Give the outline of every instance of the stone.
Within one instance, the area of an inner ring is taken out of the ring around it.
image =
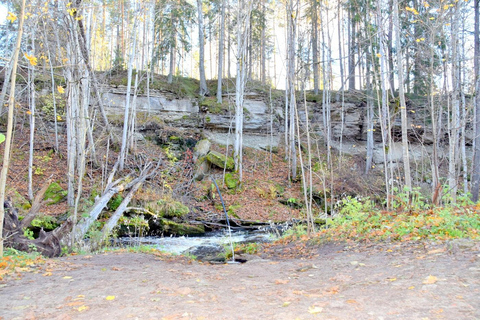
[[[225,183],[228,189],[235,189],[238,185],[239,182],[237,177],[231,173],[226,173],[225,176]]]
[[[230,171],[234,170],[235,164],[234,166],[234,161],[232,157],[227,157],[224,155],[218,152],[214,151],[210,151],[205,158],[209,161],[208,162],[222,169],[225,168]]]
[[[220,245],[216,244],[209,245],[202,245],[197,247],[193,247],[183,252],[183,254],[194,255],[197,260],[204,261],[215,261],[219,262],[221,261],[225,261],[225,254],[226,252],[224,247]]]
[[[197,159],[198,159],[207,155],[210,150],[211,144],[211,143],[208,139],[204,139],[199,141],[198,141],[194,148],[193,157],[193,158],[196,163]]]
[[[67,191],[63,190],[61,186],[56,182],[52,182],[49,186],[46,191],[44,196],[44,200],[47,200],[49,205],[55,204],[60,202],[64,200],[67,194]]]
[[[194,179],[197,181],[199,181],[203,180],[205,176],[209,173],[210,168],[209,164],[205,159],[205,157],[204,156],[201,160],[196,163],[196,167],[194,175]]]

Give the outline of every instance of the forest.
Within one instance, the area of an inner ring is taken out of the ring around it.
[[[90,245],[104,241],[127,225],[139,230],[161,224],[161,234],[182,234],[223,223],[221,207],[211,180],[218,181],[228,203],[228,212],[241,223],[302,220],[310,234],[338,215],[331,230],[345,230],[343,223],[359,224],[374,212],[402,212],[402,219],[412,219],[422,212],[428,216],[408,231],[408,237],[425,237],[437,225],[432,215],[437,208],[449,208],[453,220],[460,209],[466,218],[454,223],[456,230],[439,230],[443,238],[458,232],[468,236],[478,234],[479,223],[476,208],[480,185],[480,71],[480,12],[478,0],[378,0],[280,0],[107,0],[39,1],[14,0],[1,2],[6,13],[1,25],[0,80],[2,86],[0,98],[2,165],[0,180],[0,222],[1,256],[4,244],[27,251],[32,245],[46,255],[55,256],[88,240]],[[379,221],[378,229],[369,227],[370,236],[401,238],[404,231],[385,229]],[[210,135],[228,134],[223,144],[207,139]],[[47,216],[55,216],[58,223],[46,233]],[[247,143],[247,139],[263,139],[263,146]],[[53,194],[62,196],[57,202],[52,204]],[[37,229],[27,229],[36,220]]]

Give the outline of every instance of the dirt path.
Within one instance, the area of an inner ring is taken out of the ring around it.
[[[89,256],[74,256],[50,260],[35,273],[22,274],[21,279],[11,279],[0,284],[0,319],[7,319],[459,319],[480,319],[480,244],[472,242],[450,244],[424,245],[361,246],[352,248],[330,245],[309,249],[310,259],[277,259],[275,253],[291,251],[292,247],[275,247],[261,257],[251,257],[243,264],[212,265],[189,261],[183,258],[170,258],[150,254],[112,253]]]

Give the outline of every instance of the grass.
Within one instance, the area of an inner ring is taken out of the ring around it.
[[[341,213],[334,219],[330,220],[327,224],[327,228],[319,232],[316,236],[317,240],[328,241],[343,241],[347,240],[360,241],[408,241],[431,240],[445,240],[461,238],[480,239],[480,216],[477,212],[478,208],[474,206],[466,206],[462,207],[446,207],[415,211],[416,212],[392,212],[373,210],[369,212]]]
[[[46,260],[40,253],[36,252],[27,253],[27,252],[20,251],[10,248],[6,248],[4,252],[4,257],[0,259],[0,280],[3,280],[5,276],[13,275],[15,274],[17,275],[23,272],[33,271],[32,270],[39,265],[44,264]]]

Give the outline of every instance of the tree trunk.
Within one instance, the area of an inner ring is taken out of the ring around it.
[[[401,116],[402,146],[404,177],[405,186],[408,188],[408,192],[412,191],[411,175],[410,164],[407,129],[408,129],[408,123],[406,105],[404,89],[404,79],[403,58],[401,44],[401,32],[399,18],[399,5],[398,0],[394,0],[394,20],[396,35],[395,39],[396,39],[397,67],[398,71],[399,93]]]
[[[128,141],[127,139],[129,120],[130,104],[132,99],[131,96],[131,92],[132,76],[133,70],[134,58],[136,54],[136,45],[137,39],[135,30],[132,34],[132,45],[131,50],[129,56],[128,70],[127,83],[126,102],[125,106],[123,123],[122,140],[119,165],[120,170],[123,170],[126,157],[128,151],[127,148]],[[133,29],[134,30],[137,24],[137,19],[135,18]]]
[[[222,0],[221,3],[221,14],[220,29],[219,50],[218,66],[217,85],[217,93],[216,95],[217,99],[217,103],[221,104],[222,102],[222,80],[223,74],[224,52],[225,30],[225,1],[227,0]]]
[[[252,4],[252,0],[247,0],[245,1],[239,1],[237,10],[237,67],[236,82],[235,105],[235,130],[234,153],[235,169],[239,175],[239,180],[242,181],[243,175],[242,169],[243,155],[243,120],[244,92],[247,79],[247,54],[248,38],[250,31],[250,20]]]
[[[479,198],[480,184],[480,93],[480,29],[480,0],[475,0],[474,4],[475,6],[475,16],[474,39],[474,57],[475,83],[475,89],[476,93],[474,100],[474,108],[475,118],[474,127],[475,137],[474,146],[475,144],[472,175],[472,188],[471,192],[472,196],[472,201],[478,202]]]
[[[317,0],[312,0],[313,3],[312,8],[312,58],[313,68],[314,94],[317,95],[319,91],[319,73],[318,50],[318,17]]]
[[[207,87],[206,80],[205,71],[205,67],[204,41],[205,43],[204,30],[203,16],[202,7],[202,0],[197,0],[198,20],[199,42],[199,68],[200,82],[199,95],[202,96],[208,95],[209,91]],[[213,61],[210,62],[213,64]]]

